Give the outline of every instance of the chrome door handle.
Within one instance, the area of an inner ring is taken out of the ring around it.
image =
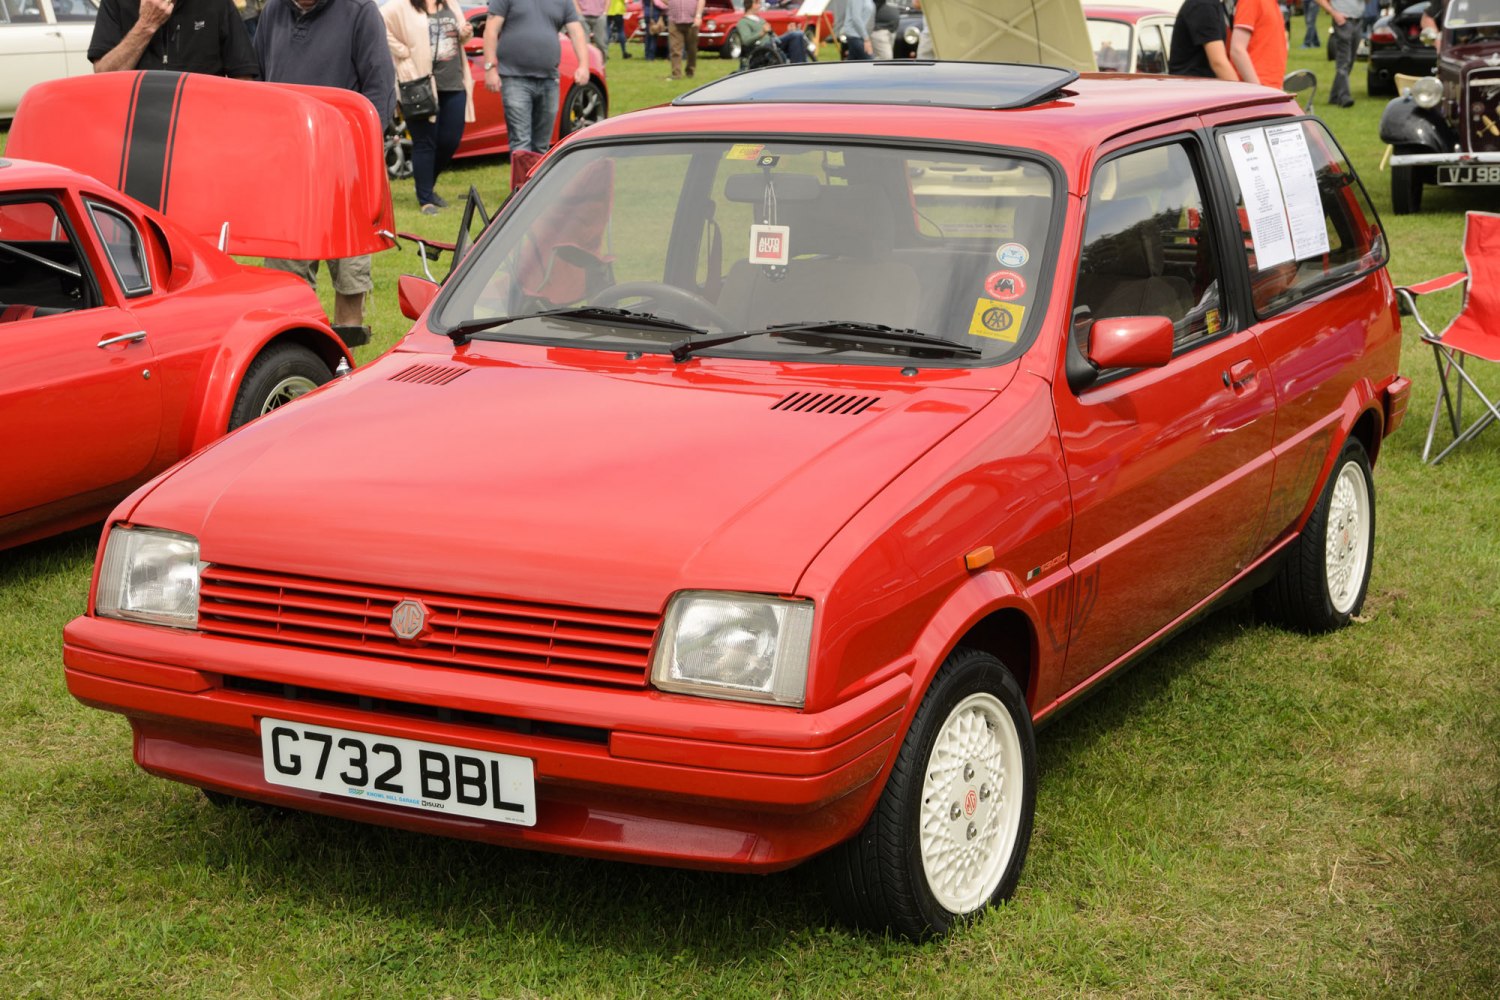
[[[138,330],[133,332],[118,335],[100,340],[95,346],[102,348],[110,346],[118,343],[135,342],[145,341],[147,334],[145,330]]]

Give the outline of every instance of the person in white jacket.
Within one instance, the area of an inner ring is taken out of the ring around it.
[[[474,35],[456,0],[392,0],[381,9],[398,83],[429,77],[437,96],[437,114],[406,120],[412,139],[413,181],[421,212],[434,215],[448,204],[434,189],[438,177],[447,166],[460,143],[465,123],[474,121],[473,82],[462,46]]]

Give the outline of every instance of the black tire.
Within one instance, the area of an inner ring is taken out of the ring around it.
[[[1391,166],[1391,199],[1394,213],[1398,215],[1414,214],[1420,211],[1423,197],[1423,168],[1418,166]]]
[[[747,61],[747,69],[756,69],[783,64],[787,61],[779,46],[774,44],[760,45],[754,50]]]
[[[234,429],[329,381],[333,374],[324,361],[308,348],[295,344],[283,343],[270,345],[252,361],[243,379],[230,416],[228,429]]]
[[[569,135],[589,125],[603,121],[608,115],[607,98],[598,84],[591,80],[583,84],[574,86],[569,90],[563,109],[563,118],[560,128],[560,137]]]
[[[1277,575],[1256,594],[1263,617],[1288,627],[1313,634],[1344,627],[1363,607],[1373,560],[1375,536],[1375,497],[1370,462],[1362,444],[1352,437],[1344,446],[1309,521],[1287,552]]]
[[[720,57],[727,60],[739,60],[743,52],[743,44],[737,33],[732,33],[728,39],[724,42],[719,51]]]
[[[1028,848],[1035,807],[1036,753],[1030,713],[1018,683],[1000,661],[986,653],[962,648],[955,650],[939,670],[917,712],[875,810],[858,835],[821,859],[829,901],[847,922],[871,929],[888,929],[911,940],[941,936],[1014,893]],[[937,871],[937,885],[929,865],[944,866]]]

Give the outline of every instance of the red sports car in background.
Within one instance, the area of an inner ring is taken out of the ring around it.
[[[133,72],[85,76],[33,85],[19,107],[0,168],[0,429],[7,450],[0,485],[0,548],[99,520],[125,495],[172,463],[236,427],[328,381],[353,359],[308,285],[289,274],[241,265],[207,240],[240,254],[306,258],[342,257],[389,247],[390,198],[380,160],[381,125],[364,97],[346,92],[258,84],[201,75]],[[243,157],[246,134],[271,144],[270,157]],[[276,163],[275,183],[266,183],[266,163]]]
[[[741,51],[731,32],[744,14],[727,0],[707,0],[698,39],[699,51],[716,51],[724,58],[739,59]],[[813,18],[798,13],[803,0],[768,0],[762,13],[775,34],[782,35],[789,30],[803,30],[808,36],[810,53],[815,53],[814,33],[819,41],[831,41],[834,21],[831,9]],[[627,38],[636,38],[641,27],[641,6],[639,0],[632,0],[626,5],[625,28]]]

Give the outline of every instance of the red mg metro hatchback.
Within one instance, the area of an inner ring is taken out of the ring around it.
[[[853,919],[913,936],[944,932],[1015,890],[1032,829],[1037,773],[1033,727],[1214,603],[1256,588],[1275,617],[1307,631],[1340,627],[1362,607],[1375,543],[1371,465],[1408,405],[1385,238],[1361,185],[1326,129],[1271,89],[1166,78],[1092,78],[1041,66],[908,63],[801,65],[735,75],[655,109],[607,121],[562,144],[435,296],[412,333],[386,356],[241,429],[141,488],[111,516],[87,613],[66,628],[67,684],[79,699],[130,718],[136,759],[147,771],[224,795],[506,846],[757,873],[821,857],[834,898]]]

